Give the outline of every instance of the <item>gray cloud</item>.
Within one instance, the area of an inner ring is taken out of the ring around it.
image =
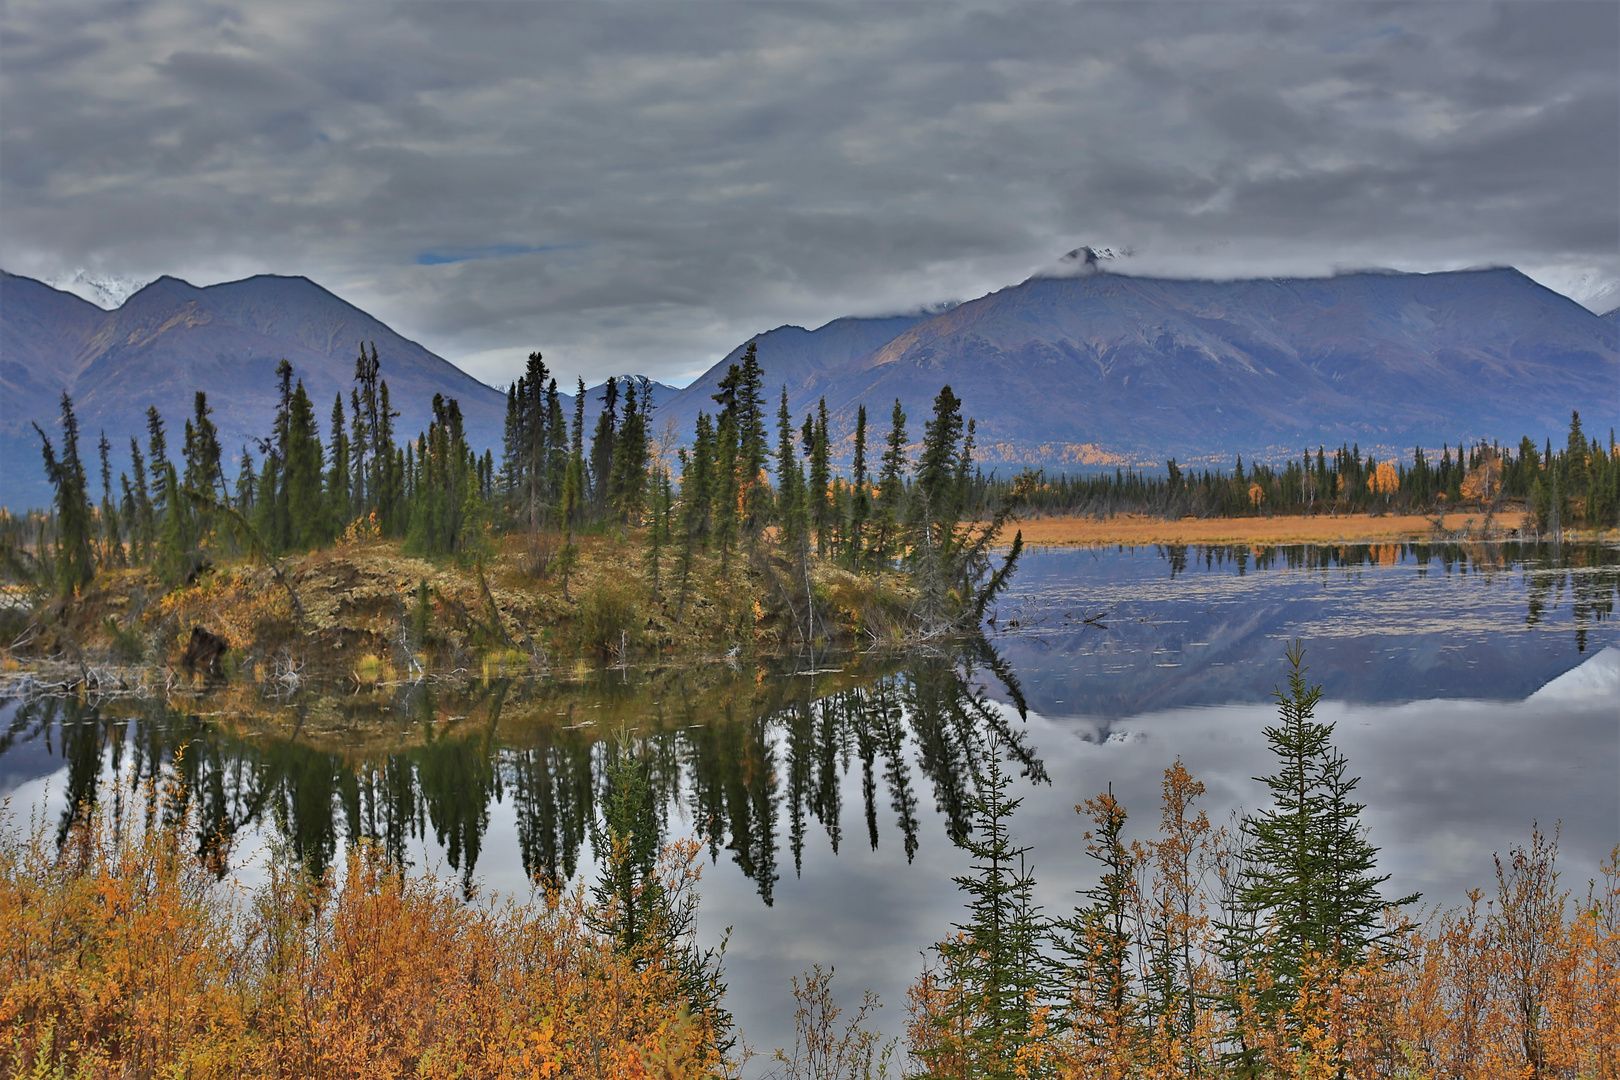
[[[1217,276],[1324,273],[1349,265],[1433,269],[1508,262],[1596,307],[1613,302],[1620,279],[1620,9],[1608,2],[1493,4],[712,5],[495,3],[325,4],[87,4],[7,4],[3,17],[0,266],[54,278],[147,279],[169,272],[202,284],[256,272],[305,273],[489,381],[507,380],[537,346],[569,377],[635,369],[679,382],[758,330],[977,295],[1023,278],[1079,244],[1132,249],[1121,272]]]

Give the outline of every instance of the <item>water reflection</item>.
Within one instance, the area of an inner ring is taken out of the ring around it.
[[[1512,698],[1525,696],[1616,636],[1613,616],[1620,593],[1620,550],[1610,545],[1501,543],[1316,545],[1264,548],[1218,545],[1096,549],[1051,549],[1030,553],[996,615],[996,645],[1023,680],[1030,707],[1043,713],[1090,716],[1104,733],[1112,721],[1155,709],[1268,700],[1283,639],[1302,637],[1311,644],[1313,674],[1331,698],[1368,703],[1390,703],[1429,698]]]
[[[584,850],[599,848],[596,807],[604,785],[602,744],[619,719],[650,765],[667,830],[671,810],[682,809],[716,861],[724,851],[770,905],[779,875],[783,831],[795,874],[802,869],[807,833],[820,828],[835,852],[844,841],[843,777],[860,769],[865,842],[876,851],[887,817],[909,862],[919,847],[919,789],[930,791],[951,840],[965,834],[971,785],[990,733],[997,733],[1028,778],[1046,779],[1037,753],[988,694],[983,660],[1000,665],[983,643],[976,648],[926,656],[903,668],[851,660],[831,677],[739,670],[704,679],[683,673],[601,679],[594,686],[501,680],[456,687],[402,686],[382,694],[303,692],[283,703],[242,701],[240,687],[184,702],[39,698],[16,704],[0,740],[0,761],[34,740],[67,768],[60,836],[83,810],[105,796],[121,816],[130,787],[170,765],[183,777],[199,822],[198,849],[226,853],[242,830],[269,828],[317,873],[331,865],[342,842],[376,840],[399,863],[409,865],[411,845],[430,836],[470,895],[493,804],[511,802],[525,874],[555,885],[574,876]],[[345,735],[368,729],[375,747],[355,746]],[[998,695],[1019,697],[1017,682],[996,682]]]
[[[1620,554],[1613,547],[1506,543],[1327,546],[1289,548],[1189,547],[1032,552],[995,617],[993,641],[906,658],[845,657],[811,672],[714,666],[662,672],[600,671],[580,679],[306,689],[279,701],[240,684],[170,701],[42,698],[0,703],[0,796],[35,777],[60,776],[62,836],[82,807],[104,798],[115,815],[150,812],[129,804],[128,787],[172,764],[185,779],[199,821],[198,848],[226,853],[255,830],[280,838],[316,871],[330,866],[344,843],[372,838],[402,865],[429,843],[471,893],[497,805],[527,879],[569,881],[600,847],[596,808],[603,786],[603,740],[624,733],[650,763],[666,834],[694,835],[771,906],[788,863],[800,875],[812,844],[837,853],[855,844],[911,864],[932,828],[940,841],[959,841],[968,829],[967,804],[992,732],[1031,783],[1048,779],[1023,719],[1029,711],[1064,720],[1077,735],[1102,742],[1121,719],[1182,707],[1265,701],[1277,677],[1282,638],[1305,637],[1313,674],[1334,702],[1389,703],[1441,698],[1518,700],[1575,666],[1589,648],[1618,640],[1612,616],[1620,589]]]

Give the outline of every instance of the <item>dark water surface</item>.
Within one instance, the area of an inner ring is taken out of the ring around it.
[[[778,665],[591,672],[555,678],[373,688],[310,686],[276,697],[250,685],[166,700],[0,700],[0,796],[65,828],[73,807],[179,758],[211,830],[231,835],[235,871],[253,882],[267,833],[278,833],[315,865],[331,864],[354,837],[377,837],[402,861],[482,890],[525,891],[532,876],[563,880],[593,873],[601,738],[628,728],[654,759],[670,837],[697,836],[709,852],[700,927],[707,942],[734,927],[727,959],[732,1007],[750,1044],[766,1049],[792,1040],[788,977],[815,963],[836,966],[843,993],[879,990],[884,1028],[897,1033],[921,952],[962,916],[952,876],[964,872],[965,803],[992,732],[1014,760],[1024,804],[1012,823],[1018,842],[1033,844],[1039,899],[1057,913],[1089,882],[1074,804],[1111,784],[1138,824],[1155,821],[1161,771],[1178,757],[1210,788],[1203,804],[1215,821],[1260,798],[1253,776],[1271,769],[1262,734],[1287,639],[1303,637],[1338,743],[1350,759],[1392,890],[1448,905],[1491,880],[1491,853],[1527,839],[1532,821],[1561,822],[1566,880],[1580,885],[1620,836],[1620,551],[1606,546],[1381,545],[1349,547],[1065,549],[1030,552],[982,647],[921,657],[838,657]]]

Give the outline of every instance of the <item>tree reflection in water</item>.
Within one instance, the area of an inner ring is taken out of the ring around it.
[[[842,780],[858,766],[866,843],[875,850],[889,818],[909,861],[919,847],[919,788],[929,787],[953,842],[967,833],[973,784],[992,732],[1030,781],[1046,781],[1045,769],[1023,735],[1024,702],[1017,683],[985,641],[902,661],[849,658],[842,670],[807,675],[737,670],[598,675],[582,683],[498,680],[454,686],[424,684],[371,694],[302,692],[275,708],[275,722],[217,718],[220,703],[207,697],[185,702],[40,697],[19,703],[0,739],[0,755],[34,741],[67,768],[60,836],[97,799],[111,799],[114,818],[157,811],[129,793],[168,766],[185,779],[188,802],[167,812],[196,811],[198,847],[228,855],[238,834],[257,829],[279,838],[316,874],[332,866],[342,843],[373,839],[399,864],[409,865],[413,845],[431,836],[470,897],[493,802],[511,800],[523,866],[529,876],[552,886],[574,877],[587,844],[593,857],[605,842],[597,827],[597,803],[604,789],[602,742],[620,726],[649,764],[666,836],[672,810],[684,809],[715,861],[724,850],[769,905],[780,874],[781,832],[798,874],[811,830],[821,828],[835,854],[845,842]],[[1006,693],[1010,708],[989,697],[991,680]]]

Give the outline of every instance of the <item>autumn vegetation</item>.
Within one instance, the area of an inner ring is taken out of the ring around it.
[[[1298,652],[1269,737],[1275,761],[1255,812],[1214,824],[1198,806],[1204,788],[1178,761],[1166,768],[1156,825],[1140,833],[1109,790],[1076,806],[1091,867],[1073,910],[1048,916],[1033,904],[1033,853],[1016,843],[1016,800],[1001,760],[1014,749],[992,734],[970,790],[963,920],[942,937],[912,989],[902,1047],[873,1031],[874,999],[843,1013],[822,970],[795,983],[799,1040],[764,1063],[778,1077],[1057,1077],[1614,1077],[1620,1041],[1620,849],[1579,889],[1563,882],[1555,830],[1540,830],[1496,860],[1495,883],[1445,911],[1385,895],[1346,761],[1313,713],[1317,698]],[[179,763],[118,798],[107,792],[60,830],[7,818],[0,846],[0,1050],[7,1074],[49,1076],[709,1076],[735,1073],[746,1054],[727,1012],[721,956],[695,946],[697,845],[660,843],[650,759],[624,736],[606,745],[601,818],[605,852],[594,884],[538,885],[527,897],[488,897],[394,863],[371,841],[352,842],[331,870],[314,871],[277,845],[250,858],[258,880],[249,884],[227,834],[199,827],[207,805],[186,788]]]
[[[109,440],[99,439],[100,500],[94,501],[71,398],[64,394],[59,435],[39,431],[46,472],[56,490],[55,510],[17,518],[0,512],[0,563],[10,587],[1,616],[10,628],[11,651],[73,659],[173,660],[196,626],[223,638],[239,669],[265,671],[278,651],[387,666],[397,672],[474,666],[492,650],[525,658],[536,672],[565,657],[626,659],[929,639],[972,627],[1011,574],[1020,547],[991,559],[1024,488],[1015,483],[990,504],[984,479],[973,469],[973,423],[947,385],[936,399],[914,463],[905,413],[896,402],[883,451],[868,465],[865,413],[857,419],[853,471],[846,480],[833,471],[825,406],[796,426],[782,396],[772,449],[761,370],[752,349],[721,383],[714,414],[700,413],[690,445],[671,456],[672,430],[654,440],[652,399],[644,382],[608,380],[593,433],[586,431],[585,388],[579,385],[571,420],[563,415],[558,387],[537,352],[510,391],[503,460],[468,446],[457,401],[435,397],[429,430],[400,443],[378,355],[362,348],[349,401],[334,399],[326,441],[302,383],[285,362],[277,371],[280,405],[256,459],[245,448],[232,486],[205,394],[198,392],[178,453],[171,455],[165,419],[151,408],[145,448],[134,438],[116,484]]]
[[[1548,538],[1579,527],[1600,532],[1620,527],[1620,453],[1611,430],[1606,444],[1586,434],[1578,412],[1574,412],[1564,446],[1538,445],[1526,436],[1516,447],[1480,442],[1468,447],[1444,445],[1438,458],[1418,446],[1407,461],[1380,460],[1354,446],[1342,446],[1330,456],[1323,447],[1281,464],[1237,461],[1232,471],[1187,468],[1170,459],[1161,475],[1124,469],[1088,476],[1039,476],[1028,489],[1024,502],[1030,514],[1099,517],[1130,514],[1173,521],[1186,517],[1224,520],[1286,516],[1475,514],[1501,534],[1513,533],[1527,539]]]

